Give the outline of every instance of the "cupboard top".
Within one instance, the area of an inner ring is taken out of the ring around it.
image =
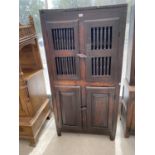
[[[103,4],[101,7],[101,5],[99,6],[95,6],[83,7],[77,6],[76,9],[74,5],[74,7],[66,8],[60,8],[54,9],[56,8],[52,9],[41,9],[40,12],[41,14],[48,13],[46,14],[50,13],[59,12],[57,13],[62,12],[66,12],[79,11],[83,11],[88,10],[86,11],[91,10],[89,11],[93,10],[97,10],[96,9],[98,10],[109,9],[107,10],[112,9],[117,9],[115,10],[119,9],[123,9],[121,10],[125,9],[125,11],[128,5],[125,0],[124,3],[114,3],[110,2],[109,4],[107,3]]]

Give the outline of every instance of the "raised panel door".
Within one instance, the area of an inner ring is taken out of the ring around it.
[[[111,130],[112,128],[113,111],[114,107],[114,102],[115,88],[113,87],[88,87],[86,88],[87,92],[87,123],[88,129],[93,130],[98,129],[96,130],[104,129],[102,128]]]
[[[73,129],[77,128],[77,129],[81,128],[81,102],[80,87],[78,86],[57,86],[55,87],[56,91],[56,98],[57,106],[59,106],[60,112],[59,110],[59,114],[61,118],[61,122],[62,128]]]

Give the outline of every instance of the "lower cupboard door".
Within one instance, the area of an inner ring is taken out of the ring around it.
[[[112,123],[114,106],[114,102],[115,88],[113,87],[86,87],[87,97],[87,126],[89,130],[94,131],[101,131],[104,129],[111,130],[112,128]]]
[[[56,91],[56,96],[57,108],[59,112],[59,117],[60,115],[61,121],[62,129],[81,129],[81,99],[80,90],[80,86],[57,86],[55,87]]]

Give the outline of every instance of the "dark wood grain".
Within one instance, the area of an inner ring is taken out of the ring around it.
[[[60,117],[62,117],[61,122],[62,120],[62,127],[67,127],[67,128],[71,127],[71,128],[75,127],[80,128],[81,126],[81,100],[80,87],[78,86],[66,86],[60,87],[62,86],[56,86],[56,101],[57,103],[60,107]]]
[[[87,87],[87,109],[88,124],[88,128],[107,128],[112,129],[111,123],[112,119],[113,112],[115,88],[107,87]]]
[[[57,133],[60,137],[62,131],[109,134],[111,139],[114,140],[116,131],[118,109],[119,93],[119,84],[121,77],[122,61],[125,27],[127,5],[118,5],[115,6],[84,8],[73,9],[41,10],[40,13],[44,42],[46,51],[46,55],[50,80],[51,90],[53,94],[53,101],[56,125]]]

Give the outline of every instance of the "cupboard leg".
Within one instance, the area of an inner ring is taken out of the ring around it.
[[[113,141],[115,140],[115,135],[110,134],[112,135],[110,135],[110,140]]]
[[[129,137],[129,133],[127,129],[126,130],[124,135],[126,139],[127,138]]]
[[[57,135],[60,136],[61,136],[61,130],[57,128]]]
[[[48,115],[47,120],[50,120],[51,116],[49,113],[49,117]]]
[[[30,139],[30,146],[35,147],[37,142],[38,141],[34,138],[32,139]]]
[[[117,123],[118,113],[116,111],[115,116],[113,122],[113,126],[112,133],[110,135],[110,140],[115,140],[116,132],[117,127]]]
[[[119,102],[119,97],[120,87],[117,87],[116,90],[116,103],[114,109],[113,122],[113,124],[112,131],[110,135],[110,140],[115,140],[117,125],[118,116]]]

